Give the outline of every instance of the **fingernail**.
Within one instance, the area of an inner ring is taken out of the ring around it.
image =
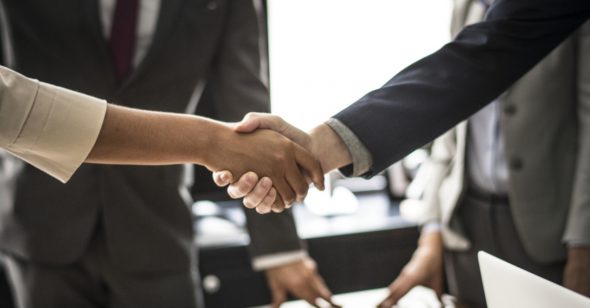
[[[265,177],[265,178],[262,179],[260,184],[263,188],[267,188],[269,187],[271,183],[270,179]]]

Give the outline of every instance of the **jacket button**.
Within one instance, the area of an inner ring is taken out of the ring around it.
[[[524,166],[523,160],[517,157],[514,157],[510,159],[509,164],[510,169],[514,171],[518,171],[522,169]]]
[[[221,286],[221,282],[219,278],[215,275],[208,275],[204,277],[202,283],[204,291],[209,294],[214,294],[218,292],[220,290]]]
[[[216,10],[218,7],[218,5],[216,1],[209,1],[207,5],[207,9],[211,11]]]
[[[510,115],[514,115],[516,112],[516,106],[512,104],[508,104],[504,106],[504,110],[505,114]]]

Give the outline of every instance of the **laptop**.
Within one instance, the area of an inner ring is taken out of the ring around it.
[[[546,308],[562,307],[575,308],[586,308],[590,307],[590,299],[554,283],[539,277],[522,269],[508,263],[480,250],[478,257],[485,295],[488,308],[523,307]]]

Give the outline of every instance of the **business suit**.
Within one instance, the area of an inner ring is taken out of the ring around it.
[[[543,1],[529,0],[499,0],[490,8],[485,21],[465,28],[454,40],[436,52],[411,65],[395,76],[382,87],[369,93],[333,117],[350,129],[371,154],[373,165],[364,175],[368,177],[378,173],[416,148],[434,139],[493,100],[530,69],[590,17],[590,2],[583,0],[547,0]]]
[[[587,48],[590,38],[590,23],[586,23],[580,30],[564,42],[502,95],[499,100],[503,111],[502,132],[506,139],[506,154],[511,160],[509,174],[510,183],[509,194],[516,222],[530,256],[538,262],[551,262],[565,258],[565,252],[562,240],[584,239],[589,235],[583,231],[590,222],[590,217],[583,215],[583,209],[589,206],[581,200],[589,200],[590,191],[584,189],[588,176],[586,172],[590,157],[590,138],[584,138],[590,134],[590,119],[586,111],[590,106],[590,98],[585,88],[590,82],[589,53],[581,48]],[[449,248],[464,249],[468,247],[468,242],[460,236],[460,230],[454,229],[451,223],[453,216],[467,185],[465,168],[468,126],[464,122],[435,141],[433,148],[433,161],[432,178],[426,196],[429,212],[425,220],[442,218],[445,225],[445,239]]]
[[[12,30],[17,70],[29,76],[131,107],[182,113],[193,111],[197,103],[211,106],[217,119],[236,122],[248,111],[268,111],[269,99],[263,68],[265,59],[259,39],[262,35],[257,12],[252,1],[238,0],[197,1],[171,0],[162,1],[156,33],[150,49],[138,67],[122,82],[117,82],[101,30],[96,0],[74,0],[58,2],[5,0],[5,5]],[[108,260],[110,267],[119,271],[104,271],[117,276],[123,272],[133,276],[177,277],[178,289],[189,291],[195,255],[191,219],[185,199],[187,188],[183,166],[157,167],[96,166],[90,165],[81,167],[66,185],[59,184],[33,168],[27,167],[18,180],[14,205],[5,205],[0,218],[0,246],[11,258],[13,267],[25,268],[26,264],[58,266],[68,270],[73,263],[92,274],[96,269],[92,260]],[[275,252],[301,249],[290,215],[264,217],[248,213],[253,256]],[[132,302],[138,298],[120,296],[120,305],[163,306],[194,306],[189,294],[179,294],[169,286],[170,295],[160,288],[149,290],[164,292],[159,301]]]
[[[451,292],[463,299],[468,298],[473,302],[484,298],[477,266],[477,250],[485,250],[557,283],[561,283],[567,243],[590,243],[590,234],[584,232],[589,228],[590,216],[584,214],[590,207],[588,186],[590,158],[590,115],[587,111],[590,107],[590,22],[586,22],[582,27],[552,52],[496,100],[502,113],[500,124],[509,170],[507,196],[490,196],[488,192],[479,192],[466,157],[475,153],[467,150],[473,138],[470,128],[481,123],[462,123],[435,141],[432,148],[431,161],[427,164],[430,177],[423,199],[425,210],[424,221],[435,221],[443,223],[441,231],[446,249],[445,261]],[[456,34],[462,26],[482,19],[486,9],[478,1],[462,0],[456,2],[451,31]]]

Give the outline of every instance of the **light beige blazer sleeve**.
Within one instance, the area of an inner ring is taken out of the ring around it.
[[[0,147],[62,181],[66,182],[87,157],[95,142],[101,129],[106,111],[106,102],[92,97],[30,79],[6,68],[0,66]]]
[[[564,237],[565,242],[576,245],[590,245],[590,22],[586,22],[580,29],[578,33],[578,76],[577,80],[578,102],[578,117],[579,121],[578,132],[578,158],[574,182],[572,201]]]

